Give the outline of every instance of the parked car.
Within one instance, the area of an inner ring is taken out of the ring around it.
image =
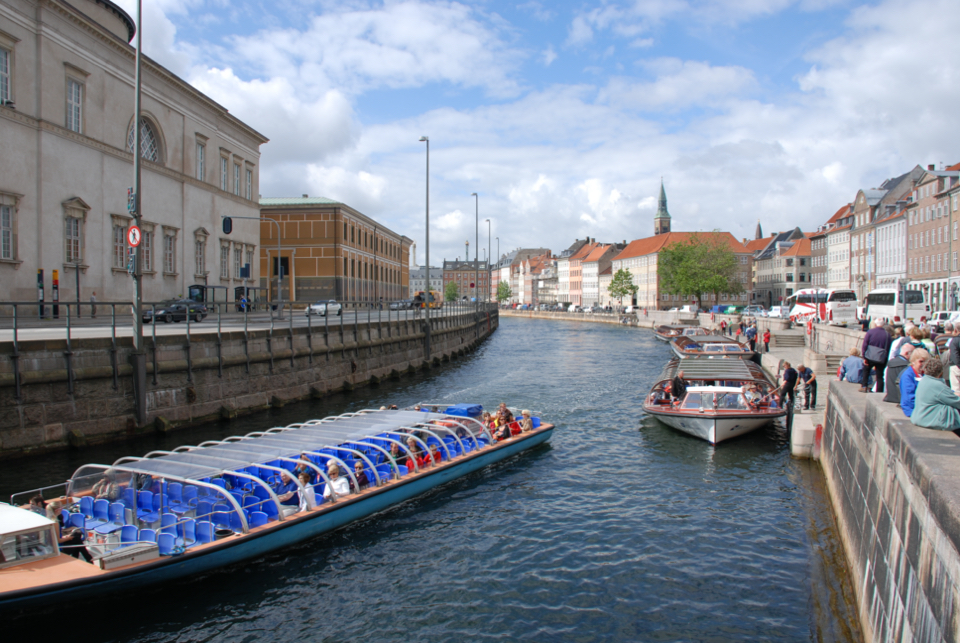
[[[624,314],[637,314],[640,310],[639,306],[629,305],[628,306],[624,308]]]
[[[339,316],[342,314],[342,305],[334,300],[321,300],[308,306],[305,312],[306,316],[313,315],[325,316],[329,313]]]
[[[584,314],[585,313],[593,313],[597,311],[598,310],[594,307],[592,306],[588,306],[583,309]]]
[[[743,315],[752,316],[763,316],[765,311],[763,307],[758,305],[747,305],[743,310]]]
[[[200,303],[187,299],[181,299],[179,300],[169,300],[156,307],[156,312],[155,316],[156,320],[168,323],[186,321],[189,310],[190,321],[200,322],[207,316],[208,310],[206,306]],[[154,309],[143,309],[142,317],[143,323],[150,323],[154,321]]]
[[[409,310],[414,308],[414,303],[412,299],[405,299],[396,301],[390,303],[389,310]]]
[[[569,310],[569,312],[576,313],[583,313],[584,309],[579,305],[572,305]]]
[[[768,317],[777,318],[785,318],[788,314],[788,308],[784,306],[771,306],[771,307],[768,313]]]
[[[960,312],[956,311],[938,311],[931,314],[930,322],[936,327],[936,332],[941,333],[944,331],[944,324],[948,322],[956,324],[960,318]]]

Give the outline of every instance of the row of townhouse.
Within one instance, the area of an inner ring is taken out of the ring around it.
[[[842,206],[809,237],[811,245],[809,286],[824,288],[853,290],[861,303],[870,291],[880,288],[896,288],[898,283],[906,283],[908,289],[922,290],[933,309],[957,310],[960,279],[958,228],[960,224],[960,164],[939,170],[933,165],[915,167],[907,173],[887,180],[878,188],[859,190],[853,201]]]

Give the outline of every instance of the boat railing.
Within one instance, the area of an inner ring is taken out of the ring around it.
[[[437,440],[439,444],[443,447],[447,454],[448,461],[454,457],[450,453],[449,445],[441,436],[435,433],[430,429],[425,427],[431,427],[435,429],[442,429],[450,433],[458,445],[460,454],[465,454],[466,450],[462,442],[456,432],[449,428],[444,426],[431,424],[418,424],[413,427],[401,427],[413,431],[420,430],[430,435]]]
[[[65,493],[69,481],[65,481],[57,484],[14,493],[10,497],[10,504],[17,507],[17,502],[14,500],[19,496],[27,496],[27,500],[34,494],[40,493],[42,495],[44,491],[61,487],[63,487]]]
[[[405,444],[399,441],[384,437],[381,435],[387,431],[383,431],[379,434],[365,436],[359,438],[351,438],[351,442],[356,442],[366,440],[380,439],[395,443],[412,457],[412,453]],[[321,432],[324,430],[321,427],[334,421],[325,419],[323,420],[313,420],[308,423],[308,429]],[[389,452],[387,452],[388,457],[393,465],[398,477],[400,476],[400,471],[393,458],[389,456]],[[340,449],[340,446],[326,448]]]

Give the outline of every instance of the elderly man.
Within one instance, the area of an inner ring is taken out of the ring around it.
[[[884,371],[886,366],[891,340],[890,336],[884,328],[884,320],[876,319],[873,323],[873,327],[865,334],[861,350],[866,368],[865,381],[859,392],[867,393],[869,389],[865,382],[869,382],[871,371],[876,370],[876,392],[884,393]]]
[[[909,359],[916,347],[908,343],[901,346],[899,354],[889,361],[886,370],[886,392],[883,401],[893,403],[899,405],[901,397],[899,384],[900,376],[910,365]]]
[[[672,394],[675,400],[682,400],[686,393],[686,383],[684,377],[684,372],[681,370],[677,372],[671,383]]]
[[[943,365],[939,359],[928,359],[924,365],[924,375],[917,386],[914,409],[911,418],[912,423],[919,427],[941,430],[955,430],[960,429],[960,398],[946,384],[942,379]]]

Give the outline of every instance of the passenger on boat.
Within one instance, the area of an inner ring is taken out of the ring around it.
[[[510,421],[503,421],[498,428],[497,433],[493,436],[499,441],[501,441],[511,437],[512,436],[511,427],[511,423],[513,422],[512,415]]]
[[[298,506],[300,502],[299,493],[299,487],[292,477],[287,471],[283,471],[281,475],[281,482],[275,490],[278,499],[282,505],[291,506]]]
[[[409,471],[412,472],[415,470],[414,462],[418,466],[422,465],[423,461],[421,452],[416,441],[413,437],[407,439],[406,443],[410,453],[405,463]]]
[[[442,455],[437,444],[430,444],[430,456],[434,464],[438,464],[443,460]]]
[[[371,481],[369,479],[363,467],[363,463],[358,461],[354,466],[354,472],[358,487],[357,492],[370,486]]]
[[[314,472],[307,464],[300,462],[302,463],[298,463],[294,470],[294,474],[299,477],[301,473],[306,473],[311,480],[314,476]],[[300,460],[310,461],[306,453],[300,453]]]
[[[393,405],[389,405],[389,410],[397,410],[400,408],[395,404],[391,404]]]
[[[38,494],[30,498],[28,504],[22,507],[37,514],[42,516],[47,517],[47,512],[46,503],[41,495]]]
[[[405,456],[396,442],[390,442],[389,454],[392,459],[397,462]]]
[[[106,499],[111,501],[116,501],[120,496],[119,485],[111,480],[109,476],[105,476],[93,486],[92,491],[93,496],[97,499]]]
[[[489,412],[483,412],[481,419],[482,425],[492,432],[495,427],[494,423],[494,419]]]
[[[684,398],[686,394],[686,383],[684,379],[684,372],[681,370],[677,372],[671,383],[672,394],[675,400],[680,400]]]
[[[349,486],[349,482],[346,478],[340,477],[338,464],[330,462],[327,473],[331,484],[327,484],[324,490],[324,498],[325,500],[331,497],[331,487],[338,497],[347,495],[350,491]]]
[[[59,526],[59,535],[58,542],[62,552],[79,559],[81,556],[87,563],[92,563],[92,557],[84,545],[84,537],[83,530],[76,527],[65,527],[62,512],[62,504],[58,501],[52,501],[50,505],[51,512],[54,514]]]
[[[529,432],[533,431],[533,424],[530,411],[528,410],[521,410],[520,432]]]
[[[303,486],[303,490],[299,498],[299,510],[304,511],[312,509],[316,506],[316,496],[314,487],[312,485],[312,475],[304,472],[299,474],[298,479]]]

